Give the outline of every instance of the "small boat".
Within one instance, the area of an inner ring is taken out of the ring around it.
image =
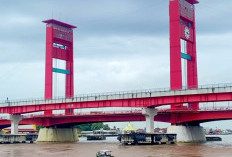
[[[96,153],[96,157],[114,157],[111,155],[112,151],[108,150],[101,150]]]

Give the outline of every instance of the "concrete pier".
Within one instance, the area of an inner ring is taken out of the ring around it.
[[[143,108],[142,110],[142,114],[145,116],[146,120],[146,132],[149,133],[154,133],[154,116],[157,115],[157,109],[153,108]]]
[[[11,122],[11,134],[18,134],[18,127],[19,121],[21,121],[23,117],[22,115],[9,115],[9,118],[8,118]]]
[[[177,142],[190,142],[188,143],[194,142],[192,143],[199,142],[205,142],[206,140],[206,138],[204,132],[203,127],[199,126],[176,126],[172,125],[167,128],[167,133],[172,133],[177,134]]]
[[[37,142],[74,142],[78,141],[77,129],[75,128],[54,128],[50,127],[52,128],[42,128],[39,130],[39,134],[38,137]]]

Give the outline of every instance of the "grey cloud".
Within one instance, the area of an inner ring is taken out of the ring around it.
[[[75,42],[83,44],[84,40],[89,38],[98,37],[102,38],[110,36],[145,36],[160,37],[164,36],[168,38],[169,29],[168,8],[168,1],[160,0],[146,0],[148,1],[130,0],[125,1],[123,0],[116,1],[112,0],[101,0],[97,1],[91,0],[83,1],[79,0],[75,1],[64,1],[58,0],[44,1],[46,0],[36,1],[16,0],[13,4],[6,1],[1,4],[0,8],[2,13],[0,16],[4,21],[0,26],[1,32],[0,41],[5,45],[15,45],[14,43],[21,44],[20,49],[17,49],[9,51],[2,51],[5,53],[18,54],[22,57],[25,57],[25,61],[30,61],[26,54],[32,55],[31,59],[35,60],[38,59],[42,60],[44,57],[40,54],[44,54],[45,48],[45,25],[41,23],[42,20],[53,17],[58,19],[79,26],[75,31]],[[224,0],[223,3],[213,0],[200,1],[200,4],[196,5],[197,13],[197,28],[198,34],[210,34],[230,32],[231,20],[228,20],[232,12],[229,7],[232,2],[228,0]],[[11,61],[18,60],[13,58],[7,58]]]

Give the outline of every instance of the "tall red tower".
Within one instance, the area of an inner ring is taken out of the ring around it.
[[[185,88],[188,89],[194,88],[198,88],[197,62],[196,49],[196,38],[195,15],[195,9],[194,5],[200,2],[196,0],[170,0],[169,10],[170,22],[170,82],[171,90],[176,90]],[[199,103],[193,103],[188,105],[188,107],[193,110],[199,109]],[[172,105],[171,109],[179,109],[183,108],[183,103],[178,105]]]
[[[65,86],[65,97],[67,98],[71,98],[74,96],[73,63],[73,29],[77,27],[66,23],[65,23],[52,19],[43,21],[46,25],[46,53],[45,86],[45,99],[52,99],[53,97],[53,72],[58,73],[60,73],[66,75]],[[61,69],[54,67],[53,66],[53,58],[66,61],[66,69]],[[74,110],[66,110],[65,113],[68,114],[72,114]],[[45,114],[52,114],[52,111],[45,111]]]

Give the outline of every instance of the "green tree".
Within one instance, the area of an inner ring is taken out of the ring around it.
[[[110,130],[110,128],[108,124],[105,124],[103,127],[104,130]]]
[[[104,124],[101,122],[99,123],[93,123],[81,124],[74,127],[77,128],[78,128],[83,131],[90,131],[103,129],[106,130],[110,130],[110,126],[109,128],[108,124]]]
[[[40,128],[44,128],[42,126],[36,125],[36,130],[38,130],[39,132]]]
[[[104,129],[104,127],[103,123],[92,123],[91,128],[91,130],[97,130]]]
[[[75,128],[78,128],[83,131],[91,131],[91,123],[86,123],[88,124],[83,124],[75,126]]]

